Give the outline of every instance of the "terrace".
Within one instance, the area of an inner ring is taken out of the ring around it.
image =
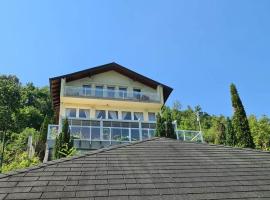
[[[160,103],[161,101],[160,95],[156,93],[144,92],[140,92],[132,91],[132,92],[125,90],[117,89],[101,88],[81,87],[69,86],[65,86],[63,95],[67,97],[71,97],[90,98],[97,98],[106,99],[134,101],[143,102]]]

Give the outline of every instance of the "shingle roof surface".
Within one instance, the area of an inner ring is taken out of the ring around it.
[[[50,162],[44,165],[0,178],[0,199],[77,199],[114,200],[128,199],[132,200],[141,199],[153,199],[157,200],[166,199],[170,200],[175,199],[187,199],[191,200],[204,199],[270,199],[270,154],[258,151],[203,144],[185,143],[169,139],[160,138],[143,142],[107,149],[100,150],[83,156],[74,158],[67,160],[59,160],[55,162]]]

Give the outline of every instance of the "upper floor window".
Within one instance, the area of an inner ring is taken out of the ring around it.
[[[125,87],[119,87],[119,97],[124,98],[128,97],[127,96],[127,88]]]
[[[111,86],[108,86],[107,89],[107,93],[108,97],[109,97],[113,98],[115,95],[115,87]]]
[[[89,119],[90,117],[90,110],[86,109],[79,109],[79,118],[85,118]]]
[[[131,112],[129,112],[123,111],[122,114],[122,119],[125,120],[131,120]]]
[[[134,120],[138,120],[143,121],[144,119],[143,112],[134,112]]]
[[[156,121],[156,116],[154,112],[149,112],[148,115],[148,120],[151,121]]]
[[[118,112],[116,111],[108,111],[108,119],[112,119],[117,120],[118,118]]]
[[[66,117],[71,118],[75,118],[76,116],[76,108],[66,108]]]
[[[97,97],[103,97],[103,86],[96,86],[95,95]]]
[[[90,96],[91,94],[91,85],[83,85],[83,92],[84,96]]]
[[[105,119],[106,118],[106,114],[105,110],[96,110],[96,115],[95,115],[97,119]]]
[[[133,91],[133,97],[136,99],[140,99],[141,95],[141,89],[138,89],[134,88]]]

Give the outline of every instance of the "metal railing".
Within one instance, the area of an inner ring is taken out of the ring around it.
[[[81,87],[69,86],[65,86],[64,89],[64,96],[71,97],[75,97],[96,98],[112,99],[125,100],[135,101],[146,102],[160,102],[161,100],[160,96],[156,93],[144,92],[134,92],[119,90],[103,89],[91,88]]]
[[[201,131],[185,130],[176,130],[176,132],[177,140],[193,142],[199,142],[203,143],[204,142],[203,139],[203,135]]]
[[[69,123],[70,131],[72,137],[76,148],[82,148],[88,146],[93,142],[97,142],[110,144],[115,143],[123,143],[135,141],[139,141],[151,138],[155,136],[155,126],[156,126],[155,122],[133,121],[129,120],[123,121],[125,120],[119,120],[97,119],[86,120],[74,119],[69,119]],[[51,148],[56,137],[60,133],[59,125],[55,125],[49,124],[48,129],[47,140]]]

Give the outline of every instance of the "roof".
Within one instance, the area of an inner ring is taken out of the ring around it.
[[[173,89],[170,87],[164,84],[158,82],[147,77],[137,73],[114,62],[113,63],[103,64],[105,65],[98,66],[80,71],[60,76],[54,77],[49,79],[50,83],[50,88],[52,96],[53,104],[54,108],[58,107],[60,103],[60,95],[61,79],[65,77],[67,82],[72,81],[97,74],[113,70],[132,79],[132,80],[140,82],[150,87],[155,89],[158,85],[162,85],[163,87],[164,101],[166,101]]]
[[[5,174],[0,180],[0,199],[75,199],[115,200],[128,199],[132,200],[159,199],[188,199],[192,200],[205,199],[251,199],[270,198],[270,155],[269,153],[252,150],[212,145],[180,142],[176,140],[160,138],[156,138],[151,140],[125,145],[117,146],[92,152],[82,156],[52,161],[36,167],[13,173],[7,176]]]

